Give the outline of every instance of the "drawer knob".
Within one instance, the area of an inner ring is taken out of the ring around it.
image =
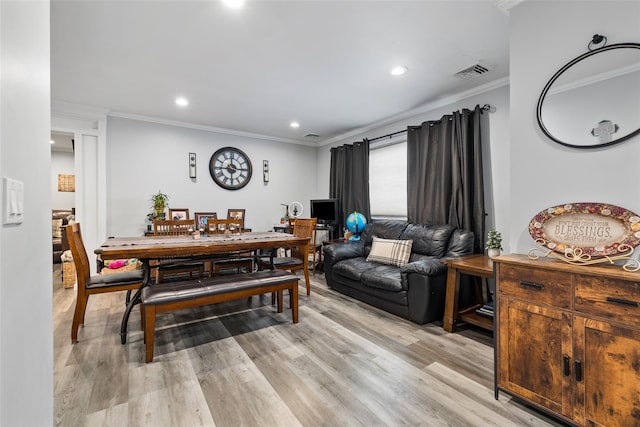
[[[619,298],[613,297],[608,297],[607,296],[606,301],[610,303],[626,305],[638,307],[640,305],[638,302]]]
[[[522,281],[520,282],[520,286],[537,290],[542,290],[544,287],[544,285],[542,284],[532,282]]]

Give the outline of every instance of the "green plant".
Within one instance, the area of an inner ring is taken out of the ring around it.
[[[163,213],[166,207],[167,203],[169,199],[169,196],[159,190],[158,193],[151,196],[152,206],[156,215],[160,213]]]
[[[486,249],[496,249],[503,250],[502,245],[501,246],[502,240],[501,233],[494,229],[490,229],[487,234]]]

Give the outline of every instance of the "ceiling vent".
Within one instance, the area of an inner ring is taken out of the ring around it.
[[[465,80],[469,80],[480,76],[490,71],[488,67],[478,64],[474,65],[460,71],[455,74],[458,78]]]
[[[311,133],[304,135],[305,138],[319,138],[319,135]]]

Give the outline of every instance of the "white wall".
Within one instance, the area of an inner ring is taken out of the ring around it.
[[[528,232],[528,223],[535,214],[548,207],[568,202],[606,202],[640,213],[640,200],[638,186],[640,179],[640,136],[609,148],[586,150],[565,148],[546,138],[537,125],[535,111],[540,92],[551,76],[568,61],[587,51],[587,44],[595,33],[607,36],[609,44],[627,42],[640,42],[640,2],[611,1],[526,1],[511,10],[510,35],[511,109],[511,176],[510,206],[511,226],[509,247],[512,252],[525,253],[535,245]]]
[[[110,117],[107,124],[108,236],[141,235],[146,227],[146,216],[151,210],[150,196],[160,190],[170,196],[169,207],[188,208],[192,218],[195,211],[217,212],[219,217],[225,218],[228,208],[246,208],[245,227],[258,231],[272,230],[274,224],[279,222],[285,210],[281,203],[301,202],[304,207],[303,216],[309,216],[309,200],[316,196],[316,148],[217,133],[209,131],[121,118]],[[209,161],[215,150],[225,146],[231,146],[241,149],[249,156],[253,167],[253,176],[248,185],[240,190],[232,191],[223,189],[213,182],[208,169]],[[188,173],[188,155],[191,151],[197,154],[197,178],[191,180]],[[265,186],[262,179],[262,160],[269,160],[270,180]]]
[[[75,192],[62,192],[58,191],[58,175],[60,174],[75,175],[74,168],[74,157],[73,153],[57,151],[51,151],[51,175],[52,209],[70,209],[75,207]]]
[[[373,138],[404,129],[411,125],[420,125],[423,121],[440,119],[444,115],[463,108],[474,108],[476,104],[482,105],[489,104],[497,109],[494,113],[486,112],[489,122],[489,131],[490,135],[487,141],[483,141],[483,160],[485,167],[485,208],[488,214],[487,221],[487,228],[496,227],[503,231],[503,240],[508,242],[509,218],[508,212],[509,202],[508,198],[510,169],[509,162],[510,139],[509,130],[509,86],[503,86],[496,89],[492,89],[484,93],[467,97],[443,106],[439,106],[420,114],[346,139],[318,149],[318,185],[319,197],[329,197],[330,147],[361,140],[365,137]]]
[[[53,426],[53,348],[51,248],[50,135],[50,111],[49,2],[0,1],[0,175],[10,177],[24,182],[24,222],[16,226],[3,225],[0,229],[0,426]]]

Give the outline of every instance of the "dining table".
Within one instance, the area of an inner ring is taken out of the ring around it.
[[[103,260],[127,259],[136,258],[141,262],[144,274],[141,288],[127,302],[127,306],[121,322],[121,343],[125,344],[126,340],[128,320],[134,306],[141,302],[141,294],[144,287],[152,285],[150,263],[155,260],[170,259],[208,260],[216,257],[235,256],[242,253],[250,253],[256,258],[258,252],[267,253],[272,257],[274,253],[271,249],[283,248],[288,249],[308,244],[309,239],[286,233],[266,232],[251,232],[247,233],[208,235],[157,236],[114,237],[108,239],[93,252]]]

